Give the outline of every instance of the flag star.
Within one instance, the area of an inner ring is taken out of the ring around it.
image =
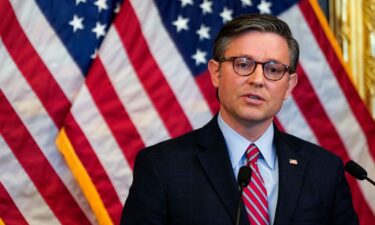
[[[103,10],[109,9],[108,8],[108,4],[107,6],[106,0],[98,0],[93,4],[96,5],[98,7],[98,11],[101,12]]]
[[[212,2],[208,0],[204,0],[202,4],[200,4],[200,8],[202,9],[203,13],[204,16],[207,13],[212,13],[212,4],[213,4]]]
[[[188,30],[189,28],[188,26],[189,18],[184,18],[180,15],[179,15],[177,20],[173,22],[173,25],[175,25],[177,29],[177,32],[180,32],[182,30]]]
[[[209,35],[210,28],[205,26],[206,25],[202,24],[199,30],[198,29],[196,33],[199,35],[199,39],[201,40],[206,39],[210,39],[210,33]]]
[[[193,5],[193,0],[179,0],[181,3],[181,7],[184,8],[185,6],[189,4],[189,5]]]
[[[98,53],[98,49],[95,48],[94,53],[90,55],[91,60],[92,59],[95,59],[97,57]]]
[[[92,32],[96,33],[96,38],[99,39],[101,35],[102,36],[105,36],[105,31],[106,25],[104,24],[99,23],[101,22],[97,22],[95,28],[92,29]]]
[[[223,23],[225,23],[232,20],[232,16],[233,10],[231,10],[226,7],[225,6],[223,10],[220,14],[220,15],[223,19]]]
[[[252,6],[252,1],[250,0],[241,0],[242,4],[242,7],[251,6]]]
[[[83,2],[81,3],[86,3],[86,0],[76,0],[76,5],[80,5],[78,4],[80,3]]]
[[[196,66],[198,66],[200,64],[205,64],[207,62],[206,57],[207,53],[203,51],[202,51],[199,49],[198,48],[196,52],[192,57],[195,61]]]
[[[84,29],[83,22],[84,17],[83,19],[83,17],[79,17],[76,15],[74,15],[72,20],[69,22],[69,26],[70,24],[73,28],[73,32],[75,32],[79,29],[83,30]]]
[[[119,13],[120,12],[121,4],[119,3],[117,3],[115,9],[114,8],[114,13]]]
[[[261,14],[270,14],[272,13],[270,7],[271,9],[272,3],[273,2],[268,2],[265,0],[261,0],[261,2],[257,7]]]

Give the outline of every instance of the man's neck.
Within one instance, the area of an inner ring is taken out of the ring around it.
[[[224,114],[220,114],[221,118],[223,119],[225,123],[242,136],[246,138],[248,140],[252,142],[253,142],[259,139],[266,131],[272,123],[273,122],[273,118],[263,121],[248,121],[237,119],[232,118],[234,117],[229,117]]]

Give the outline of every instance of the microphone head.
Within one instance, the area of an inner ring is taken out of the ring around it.
[[[367,178],[367,173],[364,168],[363,168],[358,164],[355,162],[351,160],[347,162],[345,166],[345,171],[347,172],[354,177],[360,180],[363,180]]]
[[[252,171],[250,167],[246,166],[242,166],[239,171],[238,176],[238,182],[239,186],[243,188],[247,186],[249,184],[251,176]]]

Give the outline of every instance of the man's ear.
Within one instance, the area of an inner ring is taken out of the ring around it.
[[[212,59],[208,61],[208,70],[210,74],[211,80],[214,87],[217,88],[219,85],[219,79],[220,75],[219,68],[220,67],[219,62],[216,61]]]
[[[288,87],[285,94],[284,99],[285,100],[290,96],[293,90],[296,86],[298,82],[298,77],[297,73],[294,73],[289,75]]]

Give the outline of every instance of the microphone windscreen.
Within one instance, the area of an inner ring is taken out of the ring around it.
[[[347,162],[345,166],[345,171],[347,172],[354,177],[360,180],[362,180],[366,179],[367,175],[367,173],[364,168],[363,168],[358,164],[355,162],[351,160]]]
[[[248,185],[250,181],[251,175],[252,172],[250,167],[246,166],[242,166],[239,171],[238,176],[238,183],[242,188],[247,186]]]

